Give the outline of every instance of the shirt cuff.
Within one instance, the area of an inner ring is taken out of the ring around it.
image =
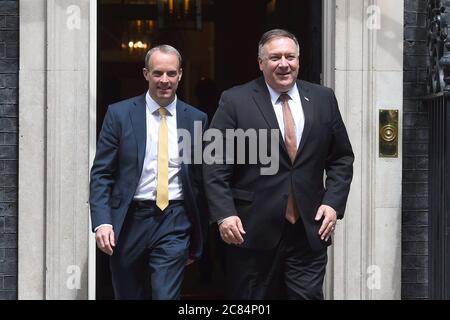
[[[237,217],[235,216],[230,216],[225,218],[224,218],[217,221],[218,226],[219,226],[226,220],[233,217]]]
[[[114,227],[110,224],[102,224],[98,226],[94,229],[94,233],[95,232],[100,228],[106,226],[110,226],[111,228]]]

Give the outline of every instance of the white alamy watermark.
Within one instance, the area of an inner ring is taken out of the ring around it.
[[[372,265],[368,266],[367,271],[368,276],[366,282],[367,288],[370,290],[380,290],[381,286],[381,269],[379,266],[375,265]]]
[[[81,269],[79,266],[75,265],[70,265],[66,268],[66,272],[69,276],[67,278],[66,283],[66,287],[70,290],[79,290],[81,287]]]
[[[71,5],[67,7],[66,12],[67,16],[66,25],[69,30],[80,30],[81,28],[81,10],[79,6],[75,5]]]
[[[187,129],[178,129],[178,148],[182,164],[204,164],[211,165],[215,164],[260,165],[260,169],[261,175],[274,175],[278,172],[279,166],[279,141],[280,133],[279,129],[248,129],[244,131],[243,129],[229,129],[221,130],[213,128],[208,129],[203,132],[201,121],[194,121],[194,137]]]
[[[377,30],[381,29],[381,8],[376,5],[372,5],[367,8],[366,12],[367,14],[367,18],[366,25],[369,30]]]

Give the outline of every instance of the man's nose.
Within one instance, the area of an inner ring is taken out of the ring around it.
[[[282,67],[286,67],[289,66],[289,65],[286,58],[283,56],[282,55],[280,62],[280,64],[278,64]]]
[[[168,77],[166,73],[164,73],[161,78],[161,82],[165,82],[164,83],[168,82]]]

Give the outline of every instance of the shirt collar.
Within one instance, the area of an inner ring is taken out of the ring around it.
[[[289,95],[292,100],[298,103],[300,102],[300,97],[298,88],[296,82],[294,85],[289,91],[285,92],[285,93]],[[273,105],[277,104],[279,102],[278,100],[280,96],[283,93],[275,91],[266,81],[266,85],[269,91],[272,104]]]
[[[160,107],[154,100],[150,95],[148,91],[147,90],[146,97],[146,105],[148,109],[151,114],[155,113]],[[176,94],[174,99],[169,105],[165,107],[168,112],[167,114],[170,116],[175,116],[176,114],[176,109],[177,97]]]

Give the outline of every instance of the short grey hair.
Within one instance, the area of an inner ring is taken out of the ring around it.
[[[145,57],[145,66],[148,70],[149,65],[148,64],[151,57],[153,53],[157,51],[161,51],[162,53],[169,54],[174,54],[177,56],[179,63],[179,68],[181,68],[182,63],[182,59],[181,55],[178,50],[171,46],[166,44],[162,44],[164,45],[159,45],[155,47],[154,47],[148,51]]]
[[[300,54],[300,50],[299,43],[295,35],[288,31],[281,29],[273,29],[264,33],[261,38],[259,42],[258,49],[258,57],[262,59],[263,53],[263,48],[265,44],[272,40],[276,38],[288,38],[292,40],[293,40],[297,47],[297,53],[298,57]]]

